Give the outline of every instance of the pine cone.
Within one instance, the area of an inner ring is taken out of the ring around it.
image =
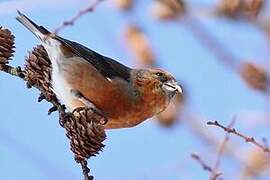
[[[153,51],[149,40],[145,33],[136,25],[130,25],[128,26],[127,26],[124,33],[125,37],[125,39],[131,51],[136,57],[139,62],[139,65],[148,66],[153,66],[155,62],[155,59]]]
[[[265,0],[221,0],[221,1],[217,10],[218,14],[226,16],[231,18],[238,19],[240,18],[248,20],[254,20],[260,12],[261,12],[265,5]]]
[[[237,15],[241,10],[241,1],[239,0],[221,0],[218,8],[218,14],[233,18],[235,18]]]
[[[26,73],[26,79],[30,87],[34,85],[38,85],[37,86],[42,88],[45,93],[44,95],[49,101],[52,99],[56,99],[56,97],[52,90],[51,83],[51,63],[46,51],[42,45],[38,45],[38,46],[34,48],[32,52],[30,52],[28,57],[26,59],[25,69]]]
[[[0,25],[0,64],[7,64],[9,59],[13,56],[14,48],[15,48],[14,43],[15,36],[13,35],[12,34],[8,29],[3,29]]]
[[[152,15],[160,20],[172,20],[177,18],[186,13],[186,3],[182,0],[156,0],[158,1],[154,1],[152,7],[151,11]]]
[[[240,69],[240,74],[242,78],[247,84],[248,85],[252,88],[258,90],[265,91],[269,85],[269,78],[264,68],[258,66],[258,65],[250,63],[245,63],[244,65],[243,63],[241,70]]]
[[[89,109],[82,109],[69,115],[67,114],[61,114],[61,119],[63,126],[67,132],[67,136],[70,140],[71,150],[74,152],[76,161],[79,162],[89,158],[97,154],[101,151],[104,146],[102,143],[106,138],[106,135],[103,126],[99,122],[103,121],[103,117],[96,114],[93,110]]]
[[[115,0],[115,2],[114,2],[117,8],[121,10],[126,11],[130,10],[133,6],[134,5],[134,1],[132,0]]]
[[[246,14],[247,12],[247,16],[255,18],[253,17],[255,17],[261,12],[264,7],[266,2],[264,1],[266,0],[247,0],[245,1],[244,2],[243,8],[245,12]]]

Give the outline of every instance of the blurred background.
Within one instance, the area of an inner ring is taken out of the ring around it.
[[[81,43],[102,54],[113,58],[131,67],[156,67],[164,69],[175,75],[184,89],[184,96],[178,96],[164,113],[133,128],[107,131],[106,146],[101,154],[88,160],[91,172],[95,179],[108,180],[166,179],[170,180],[189,179],[211,179],[211,173],[203,169],[200,163],[190,156],[194,153],[209,166],[222,173],[221,179],[270,179],[269,153],[265,153],[259,148],[246,142],[234,135],[230,135],[225,147],[221,147],[226,133],[221,129],[207,125],[207,121],[217,121],[226,126],[234,119],[234,128],[245,135],[254,137],[260,142],[264,139],[270,139],[269,76],[270,42],[269,38],[270,26],[269,6],[267,0],[191,0],[187,1],[173,0],[105,0],[96,6],[94,11],[81,16],[74,25],[65,27],[59,31],[59,35]],[[81,169],[74,160],[64,129],[59,126],[57,113],[47,116],[50,104],[45,102],[37,103],[38,91],[26,88],[25,83],[1,72],[0,79],[0,165],[1,179],[33,179],[37,180],[60,179],[82,179]],[[23,65],[28,52],[40,42],[15,20],[17,8],[39,23],[53,31],[63,22],[95,2],[94,0],[38,0],[0,0],[0,25],[10,29],[16,37],[16,53],[11,65]]]

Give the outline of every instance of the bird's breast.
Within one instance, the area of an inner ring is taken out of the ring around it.
[[[167,107],[168,103],[164,95],[159,93],[154,93],[148,92],[146,91],[145,93],[140,96],[137,100],[127,106],[118,107],[117,102],[119,105],[119,101],[115,100],[115,108],[113,113],[115,114],[108,122],[105,126],[105,128],[110,129],[122,128],[126,128],[135,126],[139,124],[145,120],[157,114],[162,111]]]

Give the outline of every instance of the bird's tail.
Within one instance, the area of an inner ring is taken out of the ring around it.
[[[51,34],[47,29],[42,26],[40,26],[35,23],[30,19],[19,11],[16,12],[18,12],[18,16],[15,18],[29,30],[38,38],[43,42],[47,36]]]

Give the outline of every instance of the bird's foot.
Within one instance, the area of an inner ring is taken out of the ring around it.
[[[74,114],[70,112],[63,112],[65,113],[60,113],[59,124],[63,127],[64,127],[66,122],[70,119],[73,119],[74,118]]]
[[[104,125],[108,122],[108,120],[107,115],[106,115],[100,110],[96,108],[90,107],[91,108],[87,107],[79,107],[75,108],[72,112],[72,114],[76,113],[80,113],[79,114],[83,112],[83,111],[86,112],[86,116],[92,119],[99,124]]]
[[[72,114],[77,113],[79,113],[85,110],[87,108],[83,107],[78,107],[74,109],[73,108]]]
[[[93,107],[89,108],[92,112],[98,116],[100,117],[98,118],[101,125],[103,125],[107,124],[108,120],[108,119],[107,115],[100,110],[96,108],[91,108]]]

